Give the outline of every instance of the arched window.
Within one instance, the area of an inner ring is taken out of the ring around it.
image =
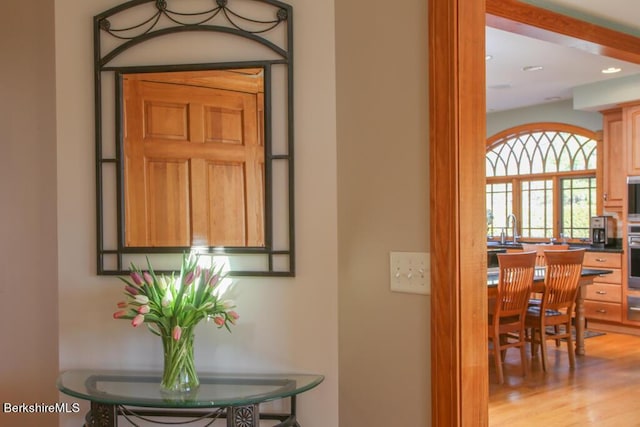
[[[590,217],[596,213],[596,189],[597,143],[595,132],[575,126],[558,123],[533,123],[512,128],[495,135],[487,140],[486,169],[487,182],[486,186],[488,235],[497,236],[503,231],[512,238],[512,221],[506,221],[512,213],[517,219],[517,232],[521,237],[535,239],[566,238],[588,238]]]

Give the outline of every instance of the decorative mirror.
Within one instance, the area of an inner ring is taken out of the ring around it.
[[[192,250],[224,259],[233,275],[294,276],[292,7],[276,0],[130,0],[94,17],[94,32],[98,275],[119,275],[128,273],[129,264],[146,265],[146,258],[167,271],[173,269],[180,254]]]

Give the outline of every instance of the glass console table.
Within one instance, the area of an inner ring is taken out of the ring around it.
[[[137,371],[70,370],[62,373],[57,382],[58,389],[65,394],[91,402],[91,409],[86,418],[86,426],[118,426],[118,417],[148,419],[148,417],[177,417],[208,418],[214,420],[218,418],[226,418],[228,427],[258,427],[260,419],[281,421],[276,427],[300,427],[296,417],[296,396],[315,387],[323,381],[323,375],[297,374],[236,375],[228,374],[199,374],[200,384],[198,390],[185,394],[166,394],[160,390],[161,373]],[[259,413],[259,403],[286,398],[290,399],[290,411],[286,413]]]

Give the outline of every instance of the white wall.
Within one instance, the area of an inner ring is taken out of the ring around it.
[[[339,226],[340,408],[340,425],[345,427],[430,426],[431,408],[430,377],[430,296],[390,292],[389,251],[423,252],[429,250],[428,63],[427,1],[409,0],[396,7],[385,0],[341,0],[336,2],[336,28],[338,127]]]
[[[196,335],[196,365],[201,370],[246,371],[305,371],[325,374],[325,382],[299,399],[299,421],[307,427],[329,427],[338,425],[337,203],[336,162],[334,28],[334,0],[290,1],[294,9],[295,43],[296,174],[295,178],[297,277],[289,279],[238,278],[236,302],[242,319],[231,335],[201,326]],[[162,356],[159,340],[142,328],[132,329],[126,321],[113,320],[111,316],[121,295],[121,285],[116,278],[95,276],[95,219],[93,123],[92,16],[119,3],[119,0],[56,0],[56,45],[58,134],[58,179],[60,318],[59,342],[61,370],[84,367],[160,369]],[[81,421],[79,416],[63,416],[61,426],[78,426]]]
[[[539,122],[558,122],[571,124],[589,129],[593,131],[602,130],[602,117],[600,113],[577,110],[573,109],[573,102],[569,100],[557,102],[487,114],[487,138],[501,131],[521,124]]]
[[[573,90],[575,107],[581,109],[593,111],[599,111],[615,107],[620,104],[631,102],[636,102],[640,97],[640,73],[634,75],[606,80],[575,87]]]
[[[339,38],[340,172],[337,163],[333,0],[294,1],[296,62],[296,194],[298,275],[293,279],[241,279],[238,286],[242,320],[232,335],[200,328],[196,351],[197,365],[203,370],[272,370],[321,372],[328,377],[322,385],[299,399],[300,420],[307,427],[338,427],[338,406],[342,426],[428,425],[430,412],[429,347],[429,297],[388,292],[388,251],[393,250],[428,251],[427,47],[426,2],[414,0],[395,14],[384,1],[362,2],[343,0],[336,14]],[[0,230],[3,254],[0,260],[0,296],[4,340],[21,345],[3,345],[0,397],[7,402],[77,400],[57,394],[54,384],[58,370],[84,367],[153,369],[161,366],[160,343],[149,333],[110,318],[122,291],[117,279],[95,276],[95,215],[93,131],[92,15],[117,4],[119,0],[57,0],[53,1],[7,0],[0,21],[2,51],[6,58],[0,83],[5,101],[0,119],[3,131]],[[15,421],[0,413],[0,425],[55,425],[50,416],[20,415]],[[80,426],[81,416],[61,416],[61,426]],[[340,191],[339,278],[336,203],[338,187]],[[338,329],[340,333],[340,398],[338,402]],[[340,327],[338,323],[338,278],[340,282]]]
[[[0,309],[0,403],[14,404],[55,403],[58,399],[55,383],[57,375],[57,302],[55,108],[53,36],[54,32],[53,1],[21,0],[3,0],[0,18],[0,51],[3,55],[0,70],[0,127],[2,134],[0,145]],[[55,424],[57,415],[36,413],[10,414],[0,410],[0,426],[42,426]]]

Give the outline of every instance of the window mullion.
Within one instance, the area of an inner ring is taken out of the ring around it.
[[[559,231],[561,227],[560,223],[562,220],[562,208],[562,195],[561,180],[559,176],[553,176],[553,192],[552,196],[553,198],[552,202],[553,210],[552,233],[552,237],[556,237],[559,236]]]
[[[523,217],[522,214],[522,180],[514,178],[512,181],[512,195],[513,193],[512,211],[518,220],[516,232],[518,235],[522,236],[523,223],[522,222]]]

